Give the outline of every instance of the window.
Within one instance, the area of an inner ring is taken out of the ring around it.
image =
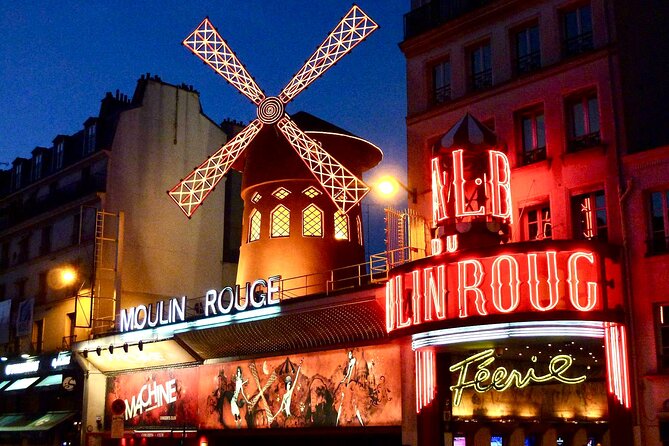
[[[349,224],[348,215],[339,210],[337,210],[334,215],[335,239],[340,240],[349,240]]]
[[[71,244],[75,245],[79,244],[80,237],[81,219],[81,214],[78,213],[73,216],[72,223]]]
[[[18,244],[19,251],[18,252],[17,263],[21,263],[27,261],[29,257],[30,235],[24,235],[20,240]]]
[[[539,30],[538,25],[535,24],[521,29],[515,33],[515,46],[514,44],[516,61],[515,66],[517,74],[524,74],[539,69],[541,65],[540,49]]]
[[[308,205],[303,211],[302,218],[302,228],[303,236],[308,237],[323,237],[323,214],[321,210],[313,204]]]
[[[282,187],[281,187],[272,192],[273,196],[278,199],[281,200],[288,196],[290,193],[290,191]]]
[[[271,238],[284,237],[288,237],[290,234],[290,213],[289,209],[282,205],[279,205],[272,211],[271,216]]]
[[[521,112],[518,116],[518,124],[521,136],[520,140],[522,151],[521,156],[523,165],[534,163],[546,159],[546,152],[545,129],[543,107],[529,111]]]
[[[42,170],[43,159],[43,155],[42,153],[38,153],[34,155],[33,162],[33,170],[32,172],[33,176],[33,180],[35,181],[41,178]]]
[[[649,219],[650,229],[650,236],[647,242],[647,254],[651,255],[654,254],[669,252],[669,190],[664,191],[658,191],[650,193],[650,214]]]
[[[84,148],[84,154],[90,153],[94,151],[96,147],[96,125],[92,123],[86,130]]]
[[[321,193],[319,190],[312,186],[310,186],[302,192],[309,198],[313,198],[319,195],[321,195]]]
[[[5,242],[1,245],[0,250],[0,269],[5,269],[9,267],[9,242]]]
[[[572,197],[572,213],[574,225],[574,237],[582,239],[597,239],[606,241],[608,233],[607,224],[606,204],[604,191],[597,191]]]
[[[48,271],[43,271],[39,273],[38,282],[38,289],[36,299],[36,303],[40,304],[45,302],[46,300],[47,291],[48,287],[47,283]]]
[[[42,228],[41,235],[41,241],[39,251],[41,256],[47,254],[51,252],[52,238],[52,229],[53,229],[51,225]]]
[[[582,149],[600,144],[600,123],[599,116],[598,101],[596,93],[592,92],[574,97],[567,100],[567,113],[569,122],[568,151],[577,151]]]
[[[562,17],[563,43],[563,52],[566,57],[577,55],[593,49],[593,39],[591,13],[590,4],[583,5],[573,9],[564,11]]]
[[[255,204],[259,202],[262,197],[261,193],[255,192],[252,197],[251,200],[251,202]]]
[[[260,239],[261,227],[261,216],[260,212],[255,208],[251,213],[249,221],[250,221],[249,228],[249,232],[248,241],[250,242],[255,241]]]
[[[64,141],[60,141],[56,146],[55,150],[54,163],[54,169],[59,169],[63,167],[64,155]]]
[[[14,296],[18,299],[22,299],[25,298],[25,292],[27,280],[28,279],[24,277],[24,278],[19,279],[14,282],[16,291],[16,296]]]
[[[447,101],[451,99],[451,71],[450,62],[449,60],[438,63],[432,67],[432,100],[434,104],[439,104]]]
[[[360,215],[357,215],[356,218],[358,238],[358,244],[362,246],[363,244],[362,224],[361,218]]]
[[[37,320],[33,322],[32,335],[32,340],[31,338],[32,344],[33,352],[38,354],[42,352],[43,346],[44,322],[44,320]]]
[[[550,210],[548,203],[540,206],[526,210],[525,219],[525,232],[526,240],[532,241],[537,240],[552,239],[552,228]]]
[[[492,84],[491,49],[489,41],[472,48],[469,53],[471,80],[471,90],[477,90],[484,89],[490,87]]]
[[[17,190],[21,188],[22,184],[22,163],[21,165],[20,163],[15,165],[14,170],[14,186],[15,190]]]
[[[669,304],[662,304],[657,307],[656,327],[657,325],[657,344],[658,366],[659,369],[669,369]]]

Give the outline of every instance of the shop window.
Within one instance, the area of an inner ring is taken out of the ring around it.
[[[271,238],[288,237],[290,232],[290,211],[284,205],[279,205],[272,211],[271,216]]]
[[[539,33],[539,28],[537,24],[524,27],[516,31],[514,35],[515,63],[516,74],[522,74],[534,71],[541,67],[541,59]]]
[[[32,349],[35,354],[39,354],[42,353],[43,347],[44,324],[44,320],[37,320],[33,322],[32,335],[32,340],[31,338],[32,345]]]
[[[593,34],[591,14],[591,9],[589,4],[576,7],[562,12],[563,51],[565,57],[574,56],[589,51],[593,49]]]
[[[525,165],[541,161],[546,159],[545,121],[543,107],[521,112],[517,114],[517,123],[522,151],[521,156],[522,164]]]
[[[339,210],[337,210],[334,215],[335,239],[340,240],[349,240],[349,223],[348,216]]]
[[[568,120],[568,151],[574,152],[585,148],[599,145],[601,143],[600,132],[600,119],[597,95],[594,91],[570,98],[566,101],[566,113]]]
[[[649,237],[647,241],[647,254],[651,255],[669,252],[669,190],[657,191],[650,193],[649,222]]]
[[[251,202],[255,204],[259,202],[262,197],[260,193],[256,192],[252,195]]]
[[[303,236],[308,237],[323,237],[323,212],[313,204],[308,205],[303,211],[302,220],[302,228]]]
[[[480,90],[492,86],[491,48],[490,43],[487,41],[469,49],[470,86],[471,90]]]
[[[250,242],[255,241],[260,239],[261,225],[261,214],[256,208],[251,213],[249,220],[249,232],[248,241]]]
[[[320,191],[316,188],[312,186],[309,187],[303,191],[303,194],[310,198],[314,198],[319,195],[321,195],[321,191]]]
[[[449,59],[436,64],[432,68],[432,104],[438,104],[451,100],[451,68]]]
[[[537,240],[552,239],[552,226],[551,221],[550,208],[548,204],[543,205],[526,210],[524,219],[525,223],[524,227],[526,240],[532,241]]]
[[[288,196],[291,192],[285,188],[281,187],[272,192],[273,196],[278,199],[281,200]]]
[[[608,233],[606,206],[604,191],[598,191],[590,193],[583,194],[572,197],[572,214],[574,226],[574,238],[583,239],[597,239],[606,241]]]

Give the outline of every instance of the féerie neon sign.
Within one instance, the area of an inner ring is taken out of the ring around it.
[[[573,363],[573,359],[568,355],[559,355],[553,356],[548,364],[548,372],[539,376],[533,367],[528,368],[526,372],[522,373],[515,369],[510,371],[503,367],[499,367],[492,372],[488,367],[495,362],[494,349],[489,349],[473,355],[457,363],[450,366],[449,370],[454,373],[458,373],[457,383],[449,388],[453,393],[453,406],[459,406],[464,390],[471,388],[480,393],[494,390],[502,392],[513,386],[523,388],[532,383],[543,383],[554,381],[564,384],[578,384],[583,382],[588,378],[584,375],[575,377],[563,376],[569,370]],[[538,359],[534,355],[531,359],[532,363],[536,363]],[[475,369],[469,367],[477,363]],[[473,377],[469,378],[471,373],[474,369]]]
[[[402,272],[390,277],[386,285],[386,330],[390,331],[439,320],[531,311],[545,312],[562,310],[586,312],[599,308],[602,302],[599,280],[600,258],[594,252],[578,250],[510,253],[478,258],[459,258],[452,255],[453,263],[447,258],[440,263],[418,266],[410,272]]]

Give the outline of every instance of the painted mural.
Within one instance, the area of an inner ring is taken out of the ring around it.
[[[401,421],[401,399],[399,357],[399,347],[390,345],[367,347],[212,364],[198,367],[140,372],[119,375],[108,378],[107,411],[109,415],[112,400],[120,399],[124,401],[126,426],[192,426],[204,429],[237,429],[241,428],[399,425]]]

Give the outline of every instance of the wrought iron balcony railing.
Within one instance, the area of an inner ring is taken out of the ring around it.
[[[584,33],[568,38],[563,41],[563,57],[569,57],[578,55],[593,49],[593,36],[592,32],[584,32]]]
[[[541,59],[539,51],[536,51],[517,58],[516,63],[516,71],[518,75],[523,74],[538,70],[541,66]]]

